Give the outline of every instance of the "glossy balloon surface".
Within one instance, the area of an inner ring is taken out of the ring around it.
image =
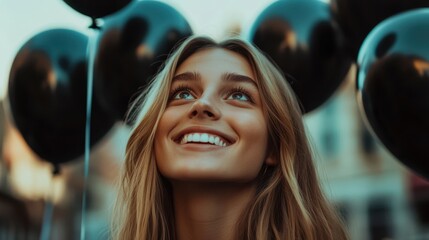
[[[147,84],[156,73],[174,47],[193,33],[186,20],[178,11],[166,4],[154,1],[141,1],[133,4],[126,8],[119,14],[107,19],[99,38],[98,48],[96,56],[94,76],[95,78],[94,87],[100,102],[106,110],[118,119],[123,120],[130,104],[138,92],[145,88]]]
[[[429,36],[429,9],[423,9],[400,14],[386,20],[381,23],[369,34],[360,51],[358,60],[359,68],[357,79],[358,100],[364,117],[375,135],[397,159],[421,175],[429,177]]]
[[[133,0],[64,0],[64,2],[77,11],[83,14],[92,18],[100,18],[112,14],[121,9],[131,2]]]
[[[84,152],[86,118],[87,68],[86,51],[88,39],[85,35],[71,30],[59,29],[54,29],[39,33],[26,42],[16,55],[10,73],[8,90],[10,107],[13,119],[17,127],[32,150],[42,158],[55,164],[69,161],[81,156]],[[115,122],[94,102],[91,126],[91,144],[95,143],[102,138]]]
[[[292,75],[295,79],[291,85],[302,104],[305,112],[309,112],[323,104],[333,94],[344,79],[351,65],[351,61],[344,50],[341,32],[332,17],[329,5],[324,2],[316,0],[285,0],[276,2],[270,5],[258,16],[251,29],[249,37],[252,42],[271,57],[284,73]]]
[[[417,8],[429,7],[429,0],[331,0],[332,9],[337,20],[346,38],[347,51],[356,61],[358,53],[363,41],[371,30],[379,23],[385,19],[394,15]]]

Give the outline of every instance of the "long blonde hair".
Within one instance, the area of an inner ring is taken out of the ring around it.
[[[221,48],[238,53],[249,62],[255,75],[267,119],[271,146],[278,163],[275,167],[264,166],[259,175],[257,192],[243,213],[237,225],[236,239],[252,239],[265,240],[272,239],[339,240],[348,239],[340,219],[333,210],[323,195],[316,174],[302,119],[302,114],[297,100],[285,78],[272,62],[251,44],[239,39],[231,39],[218,43],[206,37],[191,37],[182,44],[166,62],[164,67],[135,102],[130,118],[135,124],[127,145],[125,164],[121,178],[119,194],[112,225],[113,239],[171,240],[176,238],[174,226],[174,213],[171,196],[171,187],[157,170],[153,147],[156,129],[167,104],[171,82],[177,67],[186,59],[199,50],[209,48]]]

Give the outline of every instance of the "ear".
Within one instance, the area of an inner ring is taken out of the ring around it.
[[[270,153],[265,160],[264,163],[269,166],[276,166],[278,163],[278,159],[274,157],[274,154]]]

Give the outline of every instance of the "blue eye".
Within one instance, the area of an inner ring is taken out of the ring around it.
[[[191,92],[192,92],[190,88],[186,86],[180,86],[171,91],[169,99],[172,100],[182,100],[182,99],[186,100],[190,100],[195,99]]]
[[[190,92],[186,90],[182,90],[174,94],[173,99],[183,99],[187,100],[194,99],[193,95]]]
[[[249,93],[244,89],[241,87],[236,87],[238,88],[234,88],[229,91],[227,100],[233,100],[244,101],[253,102],[253,100]]]
[[[227,98],[230,99],[244,101],[248,101],[251,99],[244,93],[240,92],[236,92],[234,93],[233,93]]]

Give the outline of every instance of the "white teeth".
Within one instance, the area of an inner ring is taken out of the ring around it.
[[[215,145],[224,147],[228,145],[218,136],[205,133],[191,133],[189,134],[185,134],[182,138],[180,142],[180,144],[185,144],[191,142],[195,142],[210,143]]]
[[[192,141],[195,142],[199,142],[200,140],[200,134],[196,133],[195,132],[192,136]]]
[[[202,134],[201,135],[200,141],[202,142],[206,142],[204,143],[208,142],[209,138],[208,134],[204,133]]]
[[[219,145],[220,139],[219,137],[215,137],[214,142],[216,145]]]

